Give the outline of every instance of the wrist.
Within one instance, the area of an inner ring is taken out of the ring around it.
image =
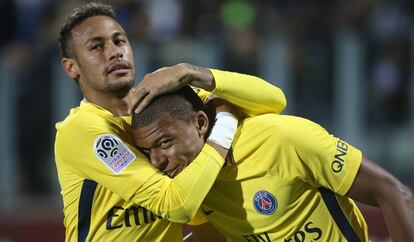
[[[226,149],[228,149],[231,147],[237,128],[238,123],[238,119],[232,114],[228,112],[219,112],[216,116],[216,120],[214,125],[208,138],[207,137],[207,141],[214,143]]]
[[[213,91],[215,88],[215,82],[214,77],[210,70],[207,68],[205,68],[194,65],[189,64],[185,64],[186,71],[187,75],[187,79],[189,80],[189,84],[195,87],[201,88],[207,91]]]

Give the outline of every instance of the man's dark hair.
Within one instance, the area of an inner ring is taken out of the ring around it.
[[[141,113],[132,115],[132,127],[134,128],[146,126],[159,118],[161,114],[165,113],[169,113],[172,117],[187,122],[191,121],[195,112],[199,111],[203,111],[207,114],[209,121],[211,127],[214,120],[211,111],[207,109],[203,102],[200,98],[191,87],[185,86],[180,89],[174,92],[169,93],[156,97],[152,101]]]
[[[71,58],[75,57],[72,47],[70,43],[72,36],[71,32],[73,28],[79,25],[89,17],[98,16],[107,16],[115,19],[115,13],[114,9],[111,5],[99,2],[92,2],[74,9],[70,15],[66,17],[63,25],[60,31],[59,42],[61,53],[64,58]]]

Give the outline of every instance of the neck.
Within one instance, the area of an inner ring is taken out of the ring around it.
[[[128,115],[128,103],[126,97],[128,95],[115,95],[107,93],[103,94],[95,95],[86,95],[85,93],[85,99],[89,102],[93,103],[109,111],[115,116],[124,116]]]

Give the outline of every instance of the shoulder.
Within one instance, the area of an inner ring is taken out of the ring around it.
[[[99,136],[103,134],[118,134],[121,128],[117,123],[115,119],[109,115],[98,111],[89,110],[81,107],[79,107],[72,109],[69,115],[63,121],[56,124],[56,148],[59,148],[61,146],[65,146],[70,144],[75,145],[75,144],[80,145],[92,142]]]
[[[287,115],[271,114],[264,114],[256,116],[247,118],[242,123],[243,128],[254,128],[258,130],[272,130],[277,131],[281,134],[297,133],[304,129],[320,129],[325,130],[321,126],[308,119],[296,116]]]
[[[78,107],[71,109],[70,113],[63,121],[56,124],[56,128],[58,132],[63,131],[69,129],[75,129],[80,130],[91,129],[92,127],[101,128],[110,128],[114,124],[118,122],[116,118],[108,111],[101,108],[95,107],[94,105],[87,103],[82,103],[80,107]]]
[[[95,169],[97,164],[101,165],[101,162],[96,163],[91,161],[98,159],[111,168],[114,172],[118,172],[124,168],[124,165],[136,158],[136,150],[133,149],[131,137],[125,129],[124,123],[121,118],[116,118],[110,113],[103,110],[91,108],[89,110],[82,107],[71,111],[70,115],[63,121],[57,125],[57,131],[55,141],[55,153],[56,159],[63,163],[70,164],[73,169],[77,169],[81,166],[83,170],[88,168]],[[125,160],[117,166],[107,165],[113,163],[116,157],[120,157]]]
[[[304,142],[308,143],[312,143],[313,141],[322,137],[329,136],[329,133],[322,127],[318,124],[308,119],[296,116],[272,114],[264,114],[245,119],[241,124],[238,131],[243,135],[247,134],[255,139],[270,140],[277,142],[283,143],[283,145],[293,145]]]

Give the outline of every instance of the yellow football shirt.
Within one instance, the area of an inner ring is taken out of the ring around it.
[[[236,165],[227,165],[223,167],[215,183],[203,203],[201,209],[197,215],[195,223],[199,223],[204,217],[233,241],[283,241],[287,242],[306,241],[368,241],[368,233],[366,224],[359,210],[353,201],[344,196],[354,181],[362,159],[361,152],[344,141],[329,134],[325,129],[310,121],[299,117],[270,114],[248,118],[240,124],[232,148]]]
[[[64,223],[66,230],[66,241],[182,241],[180,226],[167,220],[180,223],[188,222],[195,214],[208,191],[211,187],[224,162],[217,152],[207,145],[190,165],[174,179],[169,178],[150,165],[146,157],[134,148],[129,117],[115,117],[109,111],[83,100],[79,107],[72,109],[68,117],[56,125],[55,158],[64,206]],[[254,114],[283,110],[286,103],[283,93],[278,89],[255,77],[234,73],[212,70],[217,86],[214,93],[227,99],[244,109],[247,113]],[[234,86],[234,82],[250,84],[242,88]],[[249,101],[238,102],[243,97],[250,98]],[[210,94],[201,91],[200,95],[206,96]],[[251,89],[252,85],[258,89]]]
[[[244,110],[249,116],[253,116],[266,113],[281,113],[286,106],[286,99],[284,94],[281,89],[272,85],[258,77],[249,75],[219,70],[211,69],[213,75],[216,82],[216,86],[213,93],[234,104],[244,109]],[[202,92],[198,94],[204,101],[210,93],[207,92]]]

